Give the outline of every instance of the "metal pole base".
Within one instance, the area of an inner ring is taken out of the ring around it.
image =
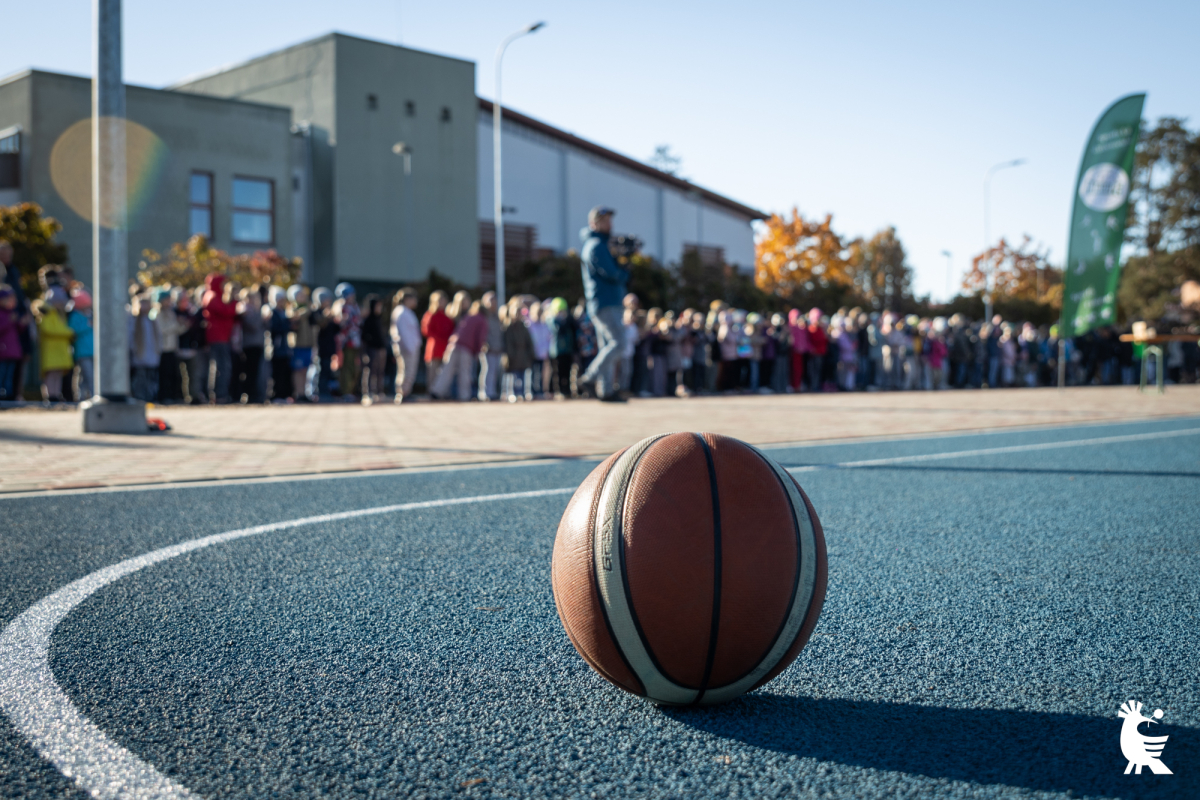
[[[1148,368],[1151,356],[1155,358],[1155,374],[1158,394],[1165,394],[1163,362],[1163,352],[1161,348],[1155,345],[1147,345],[1144,349],[1141,362],[1141,374],[1139,386],[1139,392],[1144,392],[1147,387]]]
[[[111,400],[99,397],[81,402],[80,407],[82,412],[84,433],[134,434],[143,435],[148,433],[148,426],[145,413],[145,403],[131,398],[120,400]]]

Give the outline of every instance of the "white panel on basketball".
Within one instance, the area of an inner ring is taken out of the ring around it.
[[[647,697],[658,702],[685,705],[695,701],[699,691],[681,686],[667,678],[655,665],[636,628],[624,584],[625,565],[621,553],[620,538],[623,534],[623,509],[626,493],[633,471],[641,457],[652,444],[668,434],[646,438],[628,449],[617,461],[607,476],[602,490],[596,519],[593,559],[601,599],[617,645],[645,688]]]
[[[746,692],[778,664],[799,634],[815,591],[816,565],[816,545],[814,528],[806,505],[789,474],[772,459],[755,448],[751,448],[770,466],[786,490],[800,531],[800,576],[794,597],[781,632],[763,660],[744,677],[728,685],[705,690],[699,704],[705,705],[726,702]]]

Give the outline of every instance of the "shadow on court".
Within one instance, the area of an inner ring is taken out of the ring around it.
[[[722,707],[707,709],[663,709],[663,713],[682,724],[725,738],[767,750],[842,764],[983,784],[998,784],[1047,791],[1134,798],[1167,798],[1200,797],[1200,729],[1161,724],[1153,726],[1150,735],[1170,735],[1161,760],[1176,774],[1154,775],[1144,768],[1142,775],[1123,775],[1127,763],[1119,744],[1121,724],[1115,710],[1111,718],[1010,710],[943,708],[908,704],[801,698],[756,693]]]

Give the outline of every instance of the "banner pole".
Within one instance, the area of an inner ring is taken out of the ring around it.
[[[1058,343],[1058,389],[1064,389],[1066,385],[1066,340],[1060,336]]]

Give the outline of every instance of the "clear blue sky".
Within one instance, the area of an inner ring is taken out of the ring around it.
[[[834,214],[835,227],[847,235],[866,235],[893,224],[907,247],[921,293],[946,294],[946,249],[952,252],[957,273],[983,248],[983,176],[991,164],[1024,156],[1030,163],[996,176],[992,192],[992,235],[1019,239],[1025,232],[1051,248],[1053,261],[1063,257],[1074,173],[1090,126],[1109,103],[1130,91],[1148,91],[1147,119],[1176,114],[1200,123],[1195,34],[1200,28],[1200,2],[974,3],[924,2],[919,4],[766,2],[753,5],[705,2],[437,2],[273,0],[125,0],[125,72],[128,82],[158,86],[335,30],[475,60],[479,94],[491,97],[494,48],[504,35],[532,21],[545,20],[548,27],[511,47],[505,62],[505,104],[639,159],[648,159],[657,144],[669,144],[683,159],[683,174],[705,186],[768,212],[798,207],[806,215]],[[90,0],[41,0],[5,6],[0,75],[31,67],[90,74]]]

